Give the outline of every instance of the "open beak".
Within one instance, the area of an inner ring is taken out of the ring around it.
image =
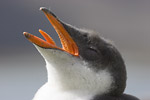
[[[27,32],[25,32],[23,33],[28,40],[33,43],[43,48],[53,48],[68,52],[68,53],[73,55],[75,56],[79,56],[79,52],[78,47],[67,31],[65,29],[58,19],[56,17],[52,12],[45,8],[41,7],[40,10],[42,10],[52,25],[57,33],[60,39],[62,46],[62,48],[60,48],[57,46],[56,45],[52,38],[45,32],[40,29],[39,30],[39,31],[41,34],[45,39],[45,40],[42,39]]]

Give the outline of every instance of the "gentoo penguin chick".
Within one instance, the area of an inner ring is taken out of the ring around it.
[[[125,65],[123,59],[118,51],[112,43],[105,39],[101,37],[93,31],[79,29],[63,22],[59,19],[49,10],[41,6],[40,10],[43,11],[46,16],[58,34],[63,48],[58,47],[53,40],[48,34],[41,30],[39,31],[45,39],[44,40],[24,31],[25,37],[31,42],[33,43],[45,60],[48,76],[48,80],[37,92],[33,100],[140,100],[135,97],[130,95],[128,95],[123,93],[126,86],[126,70]]]

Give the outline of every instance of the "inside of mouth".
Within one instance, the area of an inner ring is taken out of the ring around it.
[[[44,37],[45,41],[46,42],[52,46],[48,46],[51,48],[56,48],[67,52],[73,55],[78,56],[77,50],[75,49],[77,49],[76,44],[72,43],[73,42],[69,40],[71,39],[66,38],[69,36],[66,36],[66,37],[56,28],[55,27],[57,34],[58,32],[59,40],[60,38],[61,48],[60,47],[56,45],[55,41],[49,36],[51,35],[49,35],[45,32],[43,30],[39,29],[39,31],[43,37]]]
[[[50,43],[50,44],[55,46],[60,49],[63,48],[61,41],[58,35],[55,37],[54,36],[55,40],[48,34],[44,31],[40,29],[39,30],[39,31],[43,37],[46,42]],[[50,46],[50,48],[51,48],[51,47]]]

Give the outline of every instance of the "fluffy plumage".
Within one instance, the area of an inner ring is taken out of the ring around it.
[[[58,49],[50,48],[45,48],[35,45],[38,50],[41,54],[45,60],[48,76],[48,82],[39,89],[35,96],[33,100],[138,100],[138,99],[132,96],[124,94],[123,93],[126,86],[126,70],[123,58],[122,59],[121,55],[114,45],[110,42],[102,37],[99,36],[96,32],[92,31],[79,29],[71,25],[65,23],[61,21],[50,11],[45,8],[41,8],[45,10],[45,12],[50,14],[56,18],[61,24],[75,42],[77,44],[79,51],[79,56],[74,56],[64,51]]]

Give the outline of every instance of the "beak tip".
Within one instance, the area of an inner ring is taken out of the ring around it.
[[[46,9],[45,7],[40,7],[40,9],[38,10],[42,11]]]
[[[39,29],[39,32],[43,30]]]
[[[58,17],[51,11],[52,10],[45,8],[47,7],[40,7],[40,9],[38,10],[45,12],[43,13],[48,13],[52,15],[56,18]]]
[[[23,32],[23,34],[26,38],[30,38],[30,34],[27,32]]]

